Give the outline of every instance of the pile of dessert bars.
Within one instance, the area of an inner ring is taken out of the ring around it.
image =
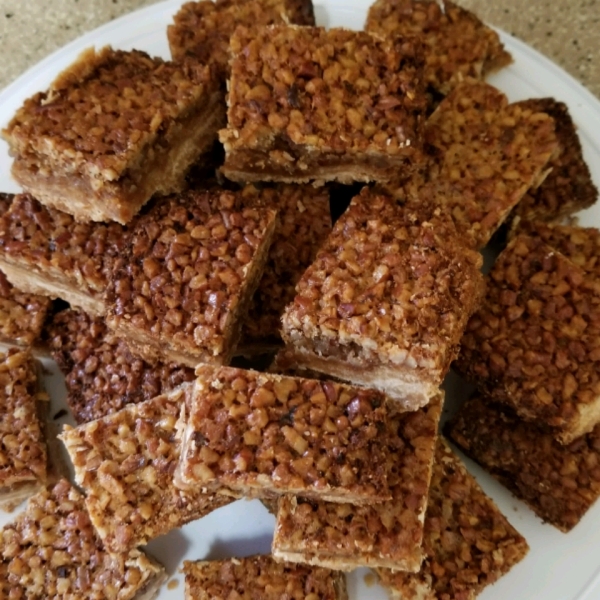
[[[467,600],[523,559],[529,547],[437,433],[445,395],[440,387],[451,365],[478,389],[444,427],[447,435],[546,521],[565,531],[575,526],[600,492],[600,231],[558,222],[598,199],[567,106],[551,98],[512,102],[482,79],[512,61],[495,32],[451,1],[375,0],[362,32],[316,27],[311,0],[217,0],[185,3],[166,29],[173,60],[107,48],[87,50],[45,90],[26,100],[3,131],[13,159],[12,174],[24,192],[0,197],[0,335],[13,345],[0,360],[0,495],[9,511],[29,496],[25,510],[0,532],[0,597],[10,600],[53,598],[151,599],[167,577],[164,568],[142,551],[147,542],[242,497],[258,498],[277,516],[271,555],[184,563],[186,599],[347,599],[344,571],[370,566],[393,599]],[[50,353],[66,376],[69,407],[77,427],[65,426],[59,436],[74,466],[74,483],[64,477],[34,353]],[[503,250],[484,280],[481,250],[491,241]]]

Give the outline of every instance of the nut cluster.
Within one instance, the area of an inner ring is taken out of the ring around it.
[[[88,422],[118,411],[129,404],[134,404],[154,398],[167,391],[194,379],[194,369],[173,363],[151,363],[133,355],[127,345],[108,330],[102,318],[92,318],[82,312],[67,310],[56,314],[48,327],[48,341],[53,357],[65,375],[68,392],[67,402],[77,423]]]
[[[207,91],[217,86],[209,68],[192,61],[179,63],[166,62],[136,50],[126,52],[106,47],[97,52],[93,49],[88,50],[53,83],[49,91],[37,94],[27,100],[3,132],[13,154],[39,168],[39,157],[43,157],[43,168],[48,176],[53,169],[65,175],[79,175],[94,182],[95,187],[100,188],[104,182],[119,179],[128,168],[132,167],[142,148],[154,144],[158,137],[168,136],[168,131],[178,117],[190,110]]]
[[[481,256],[463,246],[451,224],[439,211],[421,206],[399,206],[388,196],[363,189],[339,220],[311,266],[306,271],[297,285],[297,295],[283,316],[283,338],[291,346],[307,346],[319,353],[338,355],[358,365],[379,364],[429,369],[441,381],[455,355],[464,326],[483,292],[482,278],[479,272]]]
[[[191,600],[198,600],[240,598],[260,598],[264,600],[278,600],[282,598],[289,600],[346,600],[345,580],[341,573],[327,569],[297,564],[284,564],[275,562],[269,555],[207,562],[193,562],[185,561],[183,570],[185,574],[187,597]]]
[[[41,273],[46,277],[52,276],[85,293],[98,298],[104,294],[116,258],[121,255],[125,247],[126,229],[117,223],[80,223],[67,213],[44,206],[28,194],[20,194],[15,196],[10,208],[0,219],[0,252],[4,260]]]
[[[163,199],[142,216],[133,227],[124,256],[117,262],[107,296],[110,312],[107,322],[119,335],[133,336],[162,352],[161,344],[177,349],[191,366],[201,362],[225,362],[234,348],[236,319],[241,307],[249,300],[264,260],[275,224],[275,211],[264,208],[242,207],[240,194],[221,190],[188,193]]]
[[[419,193],[420,198],[430,197],[444,205],[453,218],[461,235],[471,237],[475,247],[480,248],[486,245],[492,235],[529,188],[538,184],[548,172],[543,170],[558,148],[553,119],[545,113],[519,103],[509,105],[506,96],[490,85],[483,83],[464,83],[457,86],[442,102],[426,124],[425,139],[433,159],[434,166],[429,173],[430,182]]]
[[[159,568],[140,551],[134,550],[114,558],[105,551],[94,530],[85,507],[83,496],[63,479],[51,489],[45,490],[31,498],[24,513],[0,531],[0,557],[8,570],[0,580],[0,593],[6,600],[23,600],[27,598],[87,598],[92,600],[133,598],[154,577],[159,573]]]
[[[389,499],[386,470],[388,459],[384,432],[387,412],[384,395],[376,391],[349,387],[345,385],[256,372],[226,367],[216,368],[198,367],[198,377],[186,426],[179,479],[184,486],[211,486],[220,485],[255,496],[267,493],[301,493],[306,496],[358,504]]]
[[[469,380],[476,381],[479,388],[495,399],[513,406],[521,417],[552,429],[564,444],[590,430],[595,423],[580,422],[579,411],[585,406],[596,402],[600,391],[600,372],[597,365],[600,360],[600,298],[595,281],[586,279],[584,270],[539,240],[522,234],[513,239],[497,260],[489,276],[487,293],[483,305],[472,317],[461,342],[461,352],[455,366]]]
[[[401,597],[411,598],[415,589],[427,590],[434,598],[466,598],[475,596],[485,587],[494,582],[524,557],[528,550],[527,542],[510,524],[446,444],[440,438],[437,444],[424,528],[423,547],[426,557],[419,573],[412,574],[386,569],[377,569],[382,585],[401,592]]]
[[[434,89],[443,94],[447,94],[459,83],[468,78],[480,79],[489,71],[505,66],[511,62],[512,58],[504,49],[496,32],[486,26],[472,13],[447,0],[443,0],[443,5],[436,1],[410,0],[377,0],[370,8],[365,27],[366,31],[384,36],[418,36],[424,45],[425,61],[425,82]]]
[[[565,216],[588,207],[595,203],[598,196],[598,191],[591,178],[589,168],[583,157],[581,145],[576,129],[566,105],[551,98],[532,99],[517,103],[537,113],[544,112],[554,119],[559,147],[557,155],[552,158],[548,164],[551,170],[539,187],[529,189],[515,209],[515,214],[525,219],[558,220]]]
[[[351,569],[361,566],[384,566],[409,571],[418,571],[422,558],[420,542],[423,534],[423,522],[441,406],[440,399],[434,399],[428,406],[417,411],[397,413],[388,418],[389,454],[393,458],[389,461],[388,482],[392,500],[368,506],[356,506],[285,496],[279,500],[273,550],[274,556],[284,558],[288,552],[301,553],[304,559],[316,558],[320,564],[328,564],[337,569]]]
[[[28,351],[20,351],[13,348],[0,356],[0,488],[12,486],[21,482],[34,481],[45,482],[47,470],[47,456],[42,424],[38,416],[38,401],[48,400],[45,395],[38,391],[37,374],[34,360]]]
[[[517,496],[525,501],[540,517],[566,532],[576,525],[600,494],[600,426],[596,426],[593,431],[567,445],[561,445],[549,434],[520,419],[507,407],[502,408],[480,396],[475,396],[466,402],[448,426],[448,434],[460,447]]]
[[[130,550],[192,520],[197,519],[228,502],[226,497],[203,493],[200,488],[188,494],[173,487],[173,474],[181,451],[177,423],[182,405],[185,401],[186,391],[181,389],[126,408],[117,413],[75,428],[67,428],[61,436],[74,465],[76,482],[86,490],[86,505],[94,525],[108,550],[116,553]]]
[[[326,30],[322,28],[273,26],[257,31],[240,27],[231,39],[232,58],[229,97],[228,126],[220,135],[228,153],[235,150],[248,151],[272,150],[269,160],[274,160],[278,149],[278,140],[291,151],[300,146],[321,152],[327,151],[339,154],[380,153],[391,156],[412,156],[419,144],[425,99],[421,77],[421,57],[416,41],[406,39],[384,40],[366,33],[339,29]]]
[[[329,191],[308,186],[279,185],[274,188],[264,188],[260,190],[252,186],[248,186],[243,190],[244,202],[251,206],[263,206],[277,210],[278,216],[277,226],[269,252],[269,257],[257,290],[252,299],[248,313],[243,325],[241,345],[265,342],[277,342],[280,338],[281,317],[285,308],[294,298],[296,284],[306,269],[313,261],[319,248],[331,230],[331,219],[329,205]]]

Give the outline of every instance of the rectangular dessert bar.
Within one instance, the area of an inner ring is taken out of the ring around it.
[[[230,600],[234,598],[259,598],[263,600],[279,600],[286,598],[297,600],[348,600],[344,574],[322,568],[276,562],[267,555],[216,561],[199,561],[195,562],[185,561],[183,571],[185,575],[185,600]]]
[[[541,185],[528,191],[513,211],[513,215],[518,215],[523,219],[558,220],[594,204],[598,198],[598,191],[591,178],[589,168],[584,159],[577,130],[566,105],[552,98],[532,99],[517,103],[517,105],[539,112],[543,112],[554,118],[559,149],[557,156],[553,157],[547,165],[551,170]]]
[[[214,489],[225,487],[248,496],[259,497],[266,494],[301,494],[307,497],[359,504],[390,499],[387,481],[387,442],[384,435],[387,412],[384,395],[375,391],[358,389],[339,384],[226,367],[199,366],[190,411],[186,419],[181,460],[175,475],[175,484],[183,489],[193,489],[199,486]]]
[[[423,558],[422,549],[423,524],[431,475],[437,431],[443,399],[441,393],[425,407],[413,412],[396,413],[388,418],[390,464],[387,478],[392,500],[367,506],[356,506],[311,500],[293,496],[280,497],[276,515],[277,519],[272,547],[275,559],[312,564],[339,570],[351,570],[362,566],[385,567],[414,572],[419,570]]]
[[[65,376],[67,391],[67,403],[77,423],[82,424],[114,413],[129,404],[134,404],[149,400],[194,379],[194,369],[173,363],[148,362],[132,354],[126,343],[116,337],[106,326],[103,319],[90,317],[84,313],[68,309],[55,314],[46,329],[46,338],[52,356]]]
[[[562,443],[567,444],[593,429],[600,420],[600,302],[597,280],[587,278],[584,270],[538,238],[520,235],[512,240],[497,260],[488,278],[486,297],[481,307],[472,317],[461,342],[461,351],[454,367],[467,379],[474,382],[479,390],[498,401],[509,405],[523,418],[551,432]]]
[[[574,527],[600,495],[600,424],[590,432],[567,445],[560,445],[552,436],[531,424],[522,420],[508,407],[499,405],[481,395],[475,395],[464,403],[460,410],[447,425],[447,434],[460,448],[533,509],[539,517],[566,532]]]
[[[319,248],[332,230],[328,190],[307,185],[291,185],[281,184],[274,187],[257,188],[251,185],[247,186],[243,192],[245,203],[250,206],[262,206],[277,210],[278,222],[263,275],[252,299],[248,313],[242,325],[242,335],[238,352],[247,355],[268,351],[280,343],[281,317],[286,306],[294,298],[296,284],[306,269],[313,261]]]
[[[179,363],[194,367],[200,362],[222,364],[230,360],[240,335],[241,323],[261,276],[276,225],[276,211],[267,208],[245,207],[241,193],[216,188],[206,191],[193,191],[160,199],[136,221],[130,232],[129,242],[122,256],[116,264],[106,297],[108,308],[107,323],[119,337],[123,338],[135,353],[147,359]]]
[[[0,533],[0,597],[7,599],[50,600],[104,600],[152,600],[167,577],[163,567],[137,549],[112,556],[106,552],[89,519],[82,495],[64,479],[53,487],[42,491],[30,499],[26,509],[14,522],[4,527]]]
[[[115,260],[124,251],[127,229],[116,223],[79,223],[70,215],[62,211],[44,206],[29,194],[19,194],[14,197],[9,208],[0,218],[0,266],[13,286],[24,293],[61,298],[93,315],[103,314],[106,310],[103,298]]]
[[[106,549],[115,554],[126,552],[146,543],[156,537],[201,517],[230,502],[231,498],[218,494],[206,493],[200,486],[186,493],[173,486],[173,474],[180,456],[181,441],[177,423],[192,384],[184,384],[178,389],[139,404],[128,406],[113,414],[74,428],[66,426],[60,437],[64,443],[74,466],[76,482],[86,494],[85,504],[93,524]]]
[[[465,82],[457,86],[441,103],[426,123],[425,138],[431,155],[425,188],[417,187],[417,195],[420,202],[429,198],[445,207],[452,216],[460,234],[471,239],[476,248],[483,248],[526,192],[540,184],[548,173],[549,161],[559,152],[553,117],[531,106],[519,103],[509,104],[505,95],[488,84]]]
[[[425,55],[425,82],[438,93],[447,94],[458,84],[468,78],[481,79],[489,72],[512,63],[512,58],[500,41],[498,34],[479,20],[475,14],[447,0],[440,2],[433,0],[378,0],[370,7],[365,27],[366,31],[383,36],[417,36],[423,43]]]
[[[202,154],[210,149],[224,120],[223,94],[218,80],[209,67],[193,61],[177,63],[163,61],[136,50],[128,52],[106,47],[98,51],[88,49],[52,83],[48,91],[39,93],[26,100],[3,132],[14,160],[12,174],[22,187],[45,204],[73,215],[79,221],[116,221],[126,225],[153,194],[174,193],[182,188],[188,167]]]
[[[0,508],[11,512],[24,499],[33,494],[46,484],[48,473],[48,464],[44,420],[48,405],[48,397],[41,389],[38,380],[36,364],[29,351],[13,349],[0,353]]]
[[[380,582],[389,593],[392,600],[444,600],[451,599],[472,600],[487,586],[493,583],[524,558],[529,549],[526,541],[512,526],[490,498],[486,495],[458,458],[440,437],[436,449],[428,504],[425,518],[423,546],[425,558],[419,573],[407,573],[385,569],[376,569]]]
[[[297,294],[282,318],[282,337],[299,366],[363,386],[378,388],[409,411],[425,405],[436,392],[458,351],[458,344],[470,315],[474,311],[483,292],[483,279],[480,273],[481,255],[464,246],[451,221],[438,209],[422,205],[398,206],[390,196],[364,188],[337,222],[314,262],[305,272],[296,288]]]
[[[425,100],[419,45],[413,38],[385,40],[367,33],[347,30],[289,26],[271,26],[258,29],[238,28],[231,40],[232,57],[228,99],[228,125],[219,135],[227,153],[222,172],[234,181],[320,182],[336,180],[345,183],[356,181],[389,180],[398,170],[410,170],[419,156]]]

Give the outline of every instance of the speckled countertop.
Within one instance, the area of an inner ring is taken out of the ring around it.
[[[499,27],[523,40],[555,61],[600,98],[600,0],[459,0],[460,4],[474,11],[484,20]],[[48,2],[41,0],[0,0],[0,90],[28,68],[53,51],[81,34],[130,11],[152,4],[154,0],[55,0]]]

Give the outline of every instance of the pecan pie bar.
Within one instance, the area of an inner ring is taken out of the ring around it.
[[[276,211],[267,208],[245,207],[240,193],[216,188],[210,190],[191,192],[162,199],[140,217],[131,231],[128,245],[122,257],[116,264],[106,298],[109,308],[107,323],[136,353],[149,360],[158,359],[195,367],[200,362],[223,364],[229,361],[239,337],[241,321],[260,279],[276,224]]]
[[[514,213],[524,219],[558,220],[573,213],[588,207],[595,203],[598,197],[598,190],[592,181],[589,168],[584,159],[578,134],[566,105],[551,98],[525,100],[517,104],[523,107],[530,108],[536,112],[545,112],[554,119],[559,147],[558,155],[547,164],[551,171],[539,187],[529,190],[515,208]]]
[[[592,429],[600,420],[600,293],[596,278],[587,278],[585,270],[537,238],[521,235],[512,240],[496,262],[488,278],[487,294],[482,306],[472,317],[461,342],[461,352],[455,364],[457,370],[487,395],[512,407],[521,418],[531,421],[551,432],[562,443],[567,444]]]
[[[113,414],[75,428],[67,426],[60,437],[63,441],[74,465],[76,482],[86,494],[85,502],[92,522],[106,549],[112,553],[126,552],[186,523],[199,518],[231,501],[230,497],[205,492],[201,487],[185,492],[173,487],[173,474],[180,455],[180,433],[177,426],[182,406],[191,390],[191,384],[183,384],[180,388],[142,403],[128,406]]]
[[[186,420],[180,464],[175,475],[175,484],[184,489],[194,489],[199,486],[216,489],[222,486],[251,497],[271,494],[300,493],[308,497],[359,504],[390,499],[387,481],[388,454],[384,435],[387,412],[384,395],[376,391],[357,389],[340,384],[225,367],[199,366],[189,414]]]
[[[384,36],[416,36],[423,42],[425,54],[425,83],[439,93],[447,94],[459,83],[468,78],[482,79],[488,72],[506,66],[512,62],[512,57],[504,48],[496,32],[482,23],[473,13],[458,6],[448,0],[378,0],[370,7],[365,27],[366,31]]]
[[[419,411],[397,413],[388,418],[390,463],[388,482],[392,498],[388,501],[368,506],[356,506],[311,500],[293,496],[284,496],[279,499],[275,532],[272,549],[274,558],[318,565],[338,570],[351,570],[360,566],[385,567],[415,572],[419,570],[423,558],[422,549],[423,524],[442,402],[441,394]]]
[[[170,63],[138,51],[125,52],[107,47],[97,51],[90,49],[81,54],[77,61],[57,77],[49,89],[26,100],[3,133],[15,158],[11,173],[21,185],[45,204],[72,214],[79,221],[100,221],[113,220],[123,224],[128,223],[153,194],[178,192],[183,186],[187,169],[202,154],[210,149],[224,120],[223,96],[218,80],[208,67],[192,61]]]
[[[299,366],[363,386],[379,388],[409,411],[426,404],[436,392],[458,351],[458,344],[470,314],[474,311],[483,292],[483,279],[480,273],[481,256],[462,244],[451,221],[438,209],[412,205],[399,206],[389,196],[364,188],[336,223],[331,234],[297,285],[297,295],[284,314],[282,336]]]
[[[0,507],[10,512],[25,498],[36,492],[46,483],[48,473],[47,449],[45,439],[44,417],[47,411],[48,397],[39,387],[36,364],[29,351],[11,349],[0,355]]]
[[[331,231],[331,220],[329,204],[329,191],[306,185],[282,185],[267,187],[259,190],[253,186],[247,186],[244,191],[245,202],[251,205],[270,207],[278,211],[278,223],[263,274],[242,327],[242,336],[238,352],[251,355],[270,350],[280,342],[281,316],[287,304],[294,299],[296,284],[306,269],[313,261],[319,248]]]
[[[148,362],[133,355],[125,342],[117,338],[106,326],[103,319],[91,317],[82,312],[64,310],[54,316],[47,328],[46,335],[52,356],[65,376],[67,389],[67,402],[76,422],[80,424],[94,420],[116,412],[128,404],[138,403],[151,399],[194,379],[194,369],[172,363]]]
[[[479,394],[467,401],[447,426],[446,432],[454,442],[518,497],[525,501],[541,518],[565,532],[574,527],[600,495],[600,424],[590,432],[567,445],[561,445],[548,434],[530,423],[523,421],[508,407],[499,405]]]
[[[452,216],[460,234],[473,240],[474,247],[482,248],[529,189],[539,184],[548,173],[548,162],[559,149],[554,127],[554,121],[547,113],[537,111],[534,106],[518,103],[510,104],[503,93],[485,83],[464,83],[457,86],[442,102],[426,123],[425,138],[431,157],[428,180],[424,187],[417,186],[417,196],[421,201],[429,198],[445,207]]]
[[[0,579],[0,597],[7,599],[50,600],[149,600],[155,597],[166,576],[164,568],[137,549],[114,557],[106,552],[91,524],[82,495],[65,480],[61,480],[53,488],[44,490],[31,498],[24,513],[0,531],[0,574],[5,573]]]
[[[336,180],[342,182],[387,180],[400,170],[410,170],[420,153],[422,125],[426,102],[422,80],[422,64],[418,42],[412,39],[384,40],[364,32],[309,27],[271,26],[258,29],[238,28],[231,40],[232,57],[228,101],[228,125],[219,135],[227,153],[222,172],[232,180],[246,181],[319,182]]]
[[[220,561],[199,561],[195,562],[185,561],[183,569],[185,576],[185,600],[231,600],[235,598],[243,599],[280,600],[347,600],[346,582],[343,574],[322,568],[276,562],[268,555],[229,559]]]
[[[126,229],[117,223],[79,223],[70,215],[62,211],[44,206],[28,194],[20,194],[15,196],[8,210],[0,219],[0,266],[13,286],[26,293],[61,298],[91,314],[97,315],[104,314],[106,310],[103,297],[107,289],[110,273],[117,257],[121,255],[125,247]]]
[[[425,531],[423,543],[425,557],[420,573],[407,573],[385,569],[377,569],[381,584],[387,589],[392,600],[472,600],[487,586],[493,583],[524,558],[529,549],[526,540],[515,530],[493,502],[483,491],[458,458],[440,437],[437,445],[424,527]]]

